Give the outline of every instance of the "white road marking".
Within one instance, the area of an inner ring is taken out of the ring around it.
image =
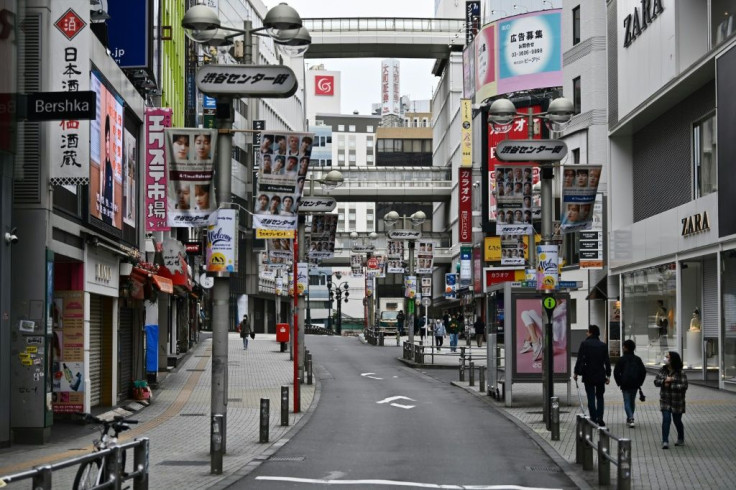
[[[390,403],[390,405],[396,407],[406,409],[410,409],[416,407],[413,405],[404,405],[396,403]]]
[[[363,377],[367,377],[373,379],[380,380],[384,379],[379,377],[373,376],[375,373],[370,372],[368,373],[362,373],[361,376]]]
[[[321,485],[373,485],[410,487],[438,489],[469,490],[560,490],[547,487],[528,487],[516,485],[470,485],[438,484],[402,481],[369,479],[363,480],[338,480],[316,479],[289,477],[267,476],[258,476],[255,480],[278,481],[297,483],[305,483]]]
[[[389,403],[397,400],[401,400],[416,401],[416,400],[403,396],[392,396],[394,397],[389,397],[383,400],[377,402],[378,404]]]

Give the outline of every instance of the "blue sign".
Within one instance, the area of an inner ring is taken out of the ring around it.
[[[152,31],[151,19],[149,17],[149,0],[107,0],[107,5],[110,18],[107,22],[108,32],[108,46],[112,57],[121,68],[144,68],[149,67],[150,40]]]
[[[206,109],[216,109],[216,99],[207,95],[203,95],[203,108]]]

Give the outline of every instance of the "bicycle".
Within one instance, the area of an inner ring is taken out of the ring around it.
[[[129,424],[137,424],[137,421],[128,419],[128,420],[121,416],[116,416],[111,420],[103,420],[90,414],[86,413],[81,415],[84,422],[101,424],[100,431],[100,438],[93,441],[94,452],[102,451],[116,446],[118,441],[118,437],[121,432],[131,429]],[[74,482],[73,489],[78,490],[85,490],[95,488],[109,480],[107,461],[108,455],[101,458],[86,462],[81,465],[78,470]],[[125,452],[121,455],[122,459],[121,468],[125,469]],[[109,434],[112,429],[113,434]]]

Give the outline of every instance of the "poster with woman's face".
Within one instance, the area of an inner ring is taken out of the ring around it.
[[[122,195],[123,203],[123,219],[124,223],[130,226],[135,226],[136,218],[136,174],[138,166],[137,163],[137,141],[134,135],[128,129],[124,129],[124,134],[123,157],[122,180],[123,191]]]

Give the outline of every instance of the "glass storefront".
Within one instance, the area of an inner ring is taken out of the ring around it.
[[[722,308],[724,333],[723,337],[724,341],[723,350],[723,363],[722,370],[726,388],[736,390],[736,251],[731,250],[722,254]]]
[[[622,332],[625,339],[633,339],[637,346],[636,352],[647,366],[654,367],[661,365],[665,352],[677,349],[678,322],[675,317],[677,296],[676,295],[676,264],[672,262],[623,274],[622,321]]]

